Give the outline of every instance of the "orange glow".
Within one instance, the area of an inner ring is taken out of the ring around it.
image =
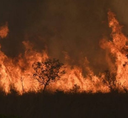
[[[112,30],[111,37],[112,37],[112,41],[106,41],[104,40],[102,44],[104,45],[100,46],[105,49],[114,56],[112,57],[115,58],[115,61],[113,69],[116,76],[115,79],[114,84],[115,82],[115,88],[119,90],[119,91],[123,91],[128,90],[128,80],[127,82],[128,74],[128,58],[127,56],[128,52],[127,47],[127,43],[128,39],[127,38],[122,32],[121,26],[120,26],[119,22],[115,19],[115,15],[110,11],[109,10],[108,15],[109,26]]]
[[[5,38],[8,34],[9,31],[7,23],[5,23],[7,24],[1,27],[0,28],[0,36],[1,38]]]
[[[108,15],[109,26],[112,30],[111,36],[112,40],[109,40],[103,39],[100,44],[101,48],[105,49],[107,53],[106,52],[106,57],[108,64],[110,68],[108,76],[106,73],[100,73],[99,76],[96,76],[93,71],[89,67],[87,58],[85,58],[85,62],[83,62],[85,65],[85,69],[87,72],[86,76],[83,76],[82,72],[83,73],[81,68],[75,65],[72,67],[68,64],[63,64],[65,65],[60,68],[65,70],[65,74],[63,74],[60,78],[50,82],[51,83],[47,86],[47,90],[54,92],[58,90],[65,92],[83,92],[90,93],[88,92],[95,93],[99,92],[106,93],[111,92],[112,89],[117,90],[123,92],[128,89],[128,56],[127,58],[128,50],[128,46],[126,45],[128,40],[126,36],[122,33],[120,24],[119,23],[116,19],[114,14],[110,11],[109,10]],[[0,87],[6,94],[10,93],[11,89],[13,89],[19,93],[21,96],[23,93],[30,92],[38,92],[44,88],[44,85],[40,84],[40,82],[33,77],[34,71],[33,67],[32,69],[32,64],[35,62],[43,62],[47,59],[50,58],[48,55],[46,50],[42,50],[42,52],[38,52],[34,50],[33,51],[33,46],[30,42],[24,41],[23,44],[25,46],[26,50],[24,54],[19,54],[19,56],[15,58],[10,58],[7,56],[1,51],[0,52]],[[8,29],[7,25],[0,28],[0,37],[4,39],[7,35],[9,30]],[[108,54],[111,54],[111,58],[113,58],[115,62],[112,62]],[[70,58],[67,54],[65,58],[65,60],[68,56],[68,60]]]

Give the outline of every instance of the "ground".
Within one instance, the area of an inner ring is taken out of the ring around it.
[[[127,118],[128,116],[127,110],[128,106],[128,95],[127,93],[123,94],[115,92],[113,93],[103,94],[99,93],[95,94],[65,94],[61,92],[58,92],[54,94],[46,93],[40,93],[36,94],[32,93],[21,95],[23,96],[18,96],[18,95],[14,93],[6,96],[1,93],[0,98],[0,114],[5,114],[3,115],[9,116],[13,115],[17,118],[122,118]]]

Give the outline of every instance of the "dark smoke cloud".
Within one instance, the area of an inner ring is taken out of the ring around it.
[[[121,0],[123,1],[115,0],[111,1],[105,0],[39,0],[24,0],[20,1],[16,0],[8,0],[10,1],[1,0],[0,7],[0,25],[2,25],[6,22],[8,22],[9,30],[10,31],[8,37],[3,40],[0,40],[0,42],[2,45],[2,50],[9,56],[17,56],[19,53],[24,51],[22,43],[23,40],[28,40],[35,44],[35,48],[38,50],[44,49],[46,45],[50,56],[57,58],[64,62],[64,52],[67,52],[71,59],[70,63],[83,66],[83,60],[82,58],[87,57],[93,70],[97,73],[104,70],[108,68],[106,63],[105,56],[105,51],[100,48],[99,43],[103,36],[103,33],[109,37],[109,33],[110,33],[107,22],[107,13],[108,9],[112,9],[120,18],[121,14],[124,17],[119,19],[125,24],[127,24],[128,15],[125,17],[124,10],[126,14],[128,10],[126,3],[128,4],[127,0]],[[123,9],[119,10],[121,6]],[[122,2],[125,1],[125,3]]]

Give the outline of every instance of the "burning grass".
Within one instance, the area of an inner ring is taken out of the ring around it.
[[[24,45],[26,50],[25,50],[24,54],[19,54],[19,56],[14,58],[11,58],[4,54],[4,52],[0,51],[0,86],[1,90],[5,92],[7,94],[11,92],[11,90],[13,90],[17,92],[21,95],[24,93],[33,92],[37,93],[38,92],[46,89],[46,90],[51,92],[62,91],[65,93],[97,93],[99,92],[104,93],[108,93],[112,91],[125,92],[127,92],[128,88],[128,80],[127,82],[128,74],[128,48],[127,43],[128,45],[128,40],[126,36],[122,33],[121,27],[119,23],[116,19],[114,14],[110,11],[108,13],[108,18],[109,26],[112,30],[111,36],[112,40],[109,40],[103,39],[100,44],[101,48],[102,48],[107,51],[108,56],[107,54],[108,65],[110,65],[110,69],[106,71],[99,74],[98,76],[94,74],[94,73],[90,68],[88,64],[86,57],[83,63],[85,65],[85,69],[87,73],[85,77],[83,74],[82,68],[76,65],[72,66],[67,63],[65,63],[62,67],[61,64],[55,65],[55,62],[51,61],[49,64],[47,60],[52,60],[51,59],[48,55],[47,50],[42,50],[42,52],[39,52],[33,49],[33,45],[30,42],[24,41],[23,44]],[[1,38],[5,38],[6,37],[9,30],[8,29],[7,25],[2,27],[1,26],[0,33]],[[36,69],[32,66],[33,64],[42,65],[44,65]],[[64,69],[64,74],[60,75],[60,70],[62,73]],[[114,58],[114,62],[113,63],[112,58]],[[35,77],[34,75],[36,75],[36,79]],[[46,88],[47,85],[47,90]]]

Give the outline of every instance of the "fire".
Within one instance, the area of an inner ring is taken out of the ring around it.
[[[9,31],[7,23],[3,26],[1,27],[0,28],[0,36],[1,38],[5,38],[8,34]]]
[[[125,89],[128,90],[128,83],[127,79],[128,75],[127,70],[128,72],[128,55],[127,55],[128,53],[127,46],[128,48],[127,44],[128,40],[126,36],[122,33],[121,28],[121,27],[118,22],[115,18],[113,13],[111,12],[108,13],[109,17],[109,27],[113,28],[112,29],[112,33],[111,33],[113,40],[112,42],[109,42],[108,46],[110,45],[111,50],[110,48],[111,53],[115,55],[116,61],[115,59],[115,64],[117,68],[116,73],[116,84],[117,88],[121,90]]]
[[[128,52],[127,48],[128,48],[127,44],[128,40],[126,36],[122,33],[122,28],[119,23],[116,19],[114,14],[110,11],[108,13],[109,26],[112,30],[111,37],[112,37],[112,41],[104,41],[104,44],[101,46],[105,49],[109,51],[109,53],[111,53],[115,59],[115,70],[114,68],[115,72],[114,73],[116,74],[114,84],[115,84],[115,88],[119,90],[120,91],[128,90],[128,83],[127,79],[128,75],[127,70],[128,72],[128,63],[127,65],[128,61]]]
[[[110,65],[110,69],[109,72],[105,73],[100,73],[97,77],[92,70],[90,68],[88,64],[87,58],[85,58],[85,69],[87,72],[86,76],[83,76],[83,73],[81,68],[77,66],[75,66],[71,67],[68,63],[64,65],[60,68],[65,70],[65,74],[61,75],[59,79],[55,79],[55,81],[51,81],[47,87],[47,90],[54,92],[58,90],[65,92],[84,92],[89,93],[87,92],[95,93],[99,92],[106,93],[111,92],[111,90],[115,90],[122,91],[128,90],[128,80],[127,82],[128,74],[128,48],[127,43],[128,39],[127,38],[122,32],[121,28],[122,28],[119,23],[116,19],[114,14],[110,11],[109,10],[108,15],[109,26],[112,30],[111,36],[112,40],[109,40],[103,39],[100,44],[101,47],[106,50],[106,54],[111,54],[111,58],[113,58],[115,62],[112,62],[109,56],[105,56],[107,57],[108,65]],[[6,94],[10,93],[13,88],[16,91],[20,94],[22,94],[28,92],[38,92],[42,90],[43,90],[44,86],[38,80],[33,78],[34,70],[32,66],[34,62],[45,62],[49,57],[46,50],[42,50],[42,52],[38,52],[34,50],[33,51],[33,46],[30,42],[24,41],[23,44],[25,46],[26,50],[23,54],[19,54],[19,56],[14,58],[10,58],[6,55],[0,50],[0,87]],[[4,39],[7,35],[9,31],[7,25],[6,25],[0,28],[0,37]]]

